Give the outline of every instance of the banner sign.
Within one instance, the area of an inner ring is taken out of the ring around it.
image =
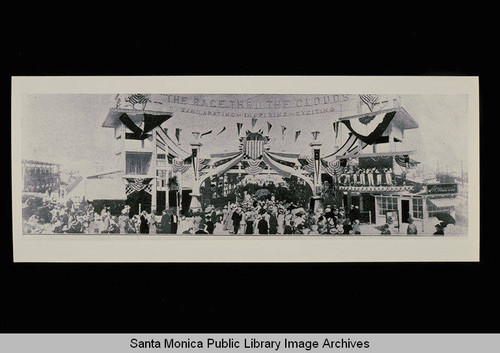
[[[232,94],[219,95],[215,94],[182,95],[170,94],[148,94],[146,98],[141,101],[140,107],[144,110],[161,111],[167,111],[173,113],[184,113],[204,116],[227,117],[272,118],[328,114],[330,117],[333,112],[334,117],[350,116],[359,113],[360,105],[360,99],[358,95],[350,94],[298,95],[281,94],[262,94],[258,95]],[[130,94],[120,94],[116,96],[116,108],[129,108],[124,102],[128,102]]]
[[[427,187],[427,194],[453,194],[458,193],[458,185],[455,183],[451,184],[428,184]]]

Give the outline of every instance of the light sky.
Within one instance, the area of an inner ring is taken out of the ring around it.
[[[101,126],[111,108],[116,106],[115,95],[63,95],[48,94],[24,96],[22,108],[22,158],[62,164],[63,169],[79,170],[83,175],[103,171],[115,169],[115,143],[112,129]],[[419,129],[405,131],[404,150],[417,150],[418,154],[413,157],[423,163],[427,170],[435,169],[439,163],[441,170],[460,171],[460,160],[464,160],[464,170],[467,170],[467,95],[401,95],[401,104],[419,125]],[[201,157],[207,157],[209,153],[238,150],[236,122],[244,122],[243,131],[251,128],[251,117],[205,117],[181,112],[179,106],[172,105],[166,110],[174,112],[174,116],[161,126],[168,128],[169,134],[175,141],[174,132],[176,128],[182,128],[181,139],[181,146],[187,150],[192,139],[191,131],[206,132],[212,129],[213,133],[200,139],[203,144]],[[322,148],[323,153],[333,153],[333,129],[331,125],[333,119],[323,116],[308,116],[306,117],[268,118],[258,119],[256,129],[261,129],[267,132],[267,121],[274,125],[270,134],[272,149],[276,151],[289,151],[297,153],[310,153],[311,131],[317,130],[321,132],[319,138],[324,144]],[[281,125],[287,126],[285,140],[281,136]],[[299,129],[301,133],[298,140],[294,142],[294,135]],[[227,130],[217,137],[215,136],[225,125]]]

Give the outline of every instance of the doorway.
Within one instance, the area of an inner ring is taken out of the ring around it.
[[[408,220],[410,216],[410,200],[406,200],[402,199],[401,202],[401,217],[402,223],[408,223]]]

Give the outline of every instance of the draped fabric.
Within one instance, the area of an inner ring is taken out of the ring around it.
[[[183,149],[168,136],[164,130],[158,129],[157,132],[157,136],[160,140],[160,141],[165,143],[168,148],[168,154],[174,158],[180,158],[184,160],[190,156],[190,153]]]
[[[279,163],[270,158],[268,154],[266,153],[264,154],[263,155],[263,161],[276,171],[279,174],[285,177],[289,177],[293,174],[295,170],[292,168],[285,165]]]
[[[341,166],[340,160],[332,161],[328,161],[322,160],[322,165],[328,174],[332,176],[339,175],[343,173],[344,169],[345,168]]]
[[[385,114],[381,122],[376,125],[372,130],[370,134],[366,136],[357,131],[352,127],[352,122],[348,119],[342,121],[354,136],[365,143],[371,145],[377,142],[378,139],[382,137],[382,135],[388,127],[397,112],[393,111]],[[371,120],[370,121],[375,119],[378,115],[370,116]],[[357,120],[364,119],[365,118],[361,118]],[[363,121],[362,124],[366,124]]]
[[[323,158],[327,158],[332,157],[338,155],[344,155],[358,143],[358,138],[356,137],[351,133],[349,133],[349,137],[341,147],[333,153],[329,155],[323,157]]]
[[[281,158],[279,158],[275,156],[271,153],[265,153],[268,157],[277,163],[292,168],[296,165],[296,162],[289,159]]]
[[[213,173],[219,176],[223,174],[232,167],[242,161],[243,158],[243,154],[238,154],[237,156],[226,160],[226,162],[218,165],[215,169]]]
[[[145,191],[149,193],[153,192],[152,191],[152,187],[151,182],[152,178],[127,178],[126,191],[125,189],[127,197],[131,193],[144,190]]]
[[[407,155],[396,155],[395,158],[396,163],[400,166],[404,168],[411,168],[416,166],[416,165],[420,163],[412,159]]]
[[[172,163],[172,171],[176,173],[179,172],[182,174],[186,172],[190,167],[189,164],[183,162],[185,161],[179,158],[175,158]]]
[[[256,175],[260,173],[264,170],[265,164],[259,160],[248,160],[243,163],[244,168],[247,173],[251,175]]]

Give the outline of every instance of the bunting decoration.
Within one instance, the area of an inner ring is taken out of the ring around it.
[[[295,142],[296,142],[301,132],[300,130],[299,130],[295,132]]]
[[[416,165],[420,163],[412,159],[407,155],[396,155],[394,159],[399,166],[406,168],[411,168],[416,166]]]
[[[327,156],[323,157],[324,158],[328,158],[337,155],[343,155],[347,153],[350,150],[358,143],[358,139],[351,133],[349,133],[349,136],[342,146],[333,153]]]
[[[133,133],[126,133],[124,138],[128,139],[143,140],[151,136],[150,132],[158,126],[167,120],[173,116],[168,114],[160,115],[154,115],[143,113],[143,119],[144,125],[143,129],[136,125],[132,119],[124,112],[118,119]]]
[[[256,175],[262,172],[264,168],[263,169],[262,162],[259,160],[248,160],[243,164],[247,164],[249,165],[245,167],[245,171],[249,174],[252,175]]]
[[[272,124],[269,122],[267,122],[267,126],[268,130],[267,128],[267,133],[269,134],[272,127]]]
[[[201,138],[204,136],[212,133],[212,130],[209,131],[201,134],[200,137]]]
[[[156,137],[156,147],[163,151],[164,153],[166,150],[166,144],[162,137],[158,134]]]
[[[240,135],[241,129],[243,125],[243,123],[237,123],[237,128],[238,136]]]
[[[180,134],[182,130],[183,129],[177,128],[176,127],[175,135],[178,142],[179,144],[180,142]]]
[[[281,156],[279,157],[277,157],[277,155],[271,152],[267,152],[266,155],[271,159],[276,162],[280,164],[291,168],[295,167],[296,163],[293,158],[285,158]]]
[[[226,129],[225,125],[222,130],[219,132],[218,132],[216,136],[221,135],[219,134],[223,133]]]
[[[342,120],[342,124],[343,122],[351,132],[352,134],[365,143],[371,145],[377,142],[381,138],[383,134],[386,130],[397,112],[394,111],[383,114],[378,114],[370,117],[371,120],[365,124],[366,121],[360,122],[373,130],[368,136],[363,135],[356,131],[350,119]],[[361,118],[357,120],[364,119],[365,118]],[[352,119],[353,120],[357,119]]]
[[[127,182],[125,190],[127,196],[134,192],[142,191],[143,190],[149,193],[153,192],[152,191],[152,186],[150,183],[152,179],[153,178],[126,178]]]
[[[341,165],[340,160],[332,161],[326,161],[322,160],[322,165],[330,176],[337,176],[342,174],[344,169]]]
[[[178,158],[174,158],[172,162],[172,170],[174,173],[178,173],[179,172],[182,174],[186,172],[189,168],[190,167],[188,163],[187,165],[182,159]]]

